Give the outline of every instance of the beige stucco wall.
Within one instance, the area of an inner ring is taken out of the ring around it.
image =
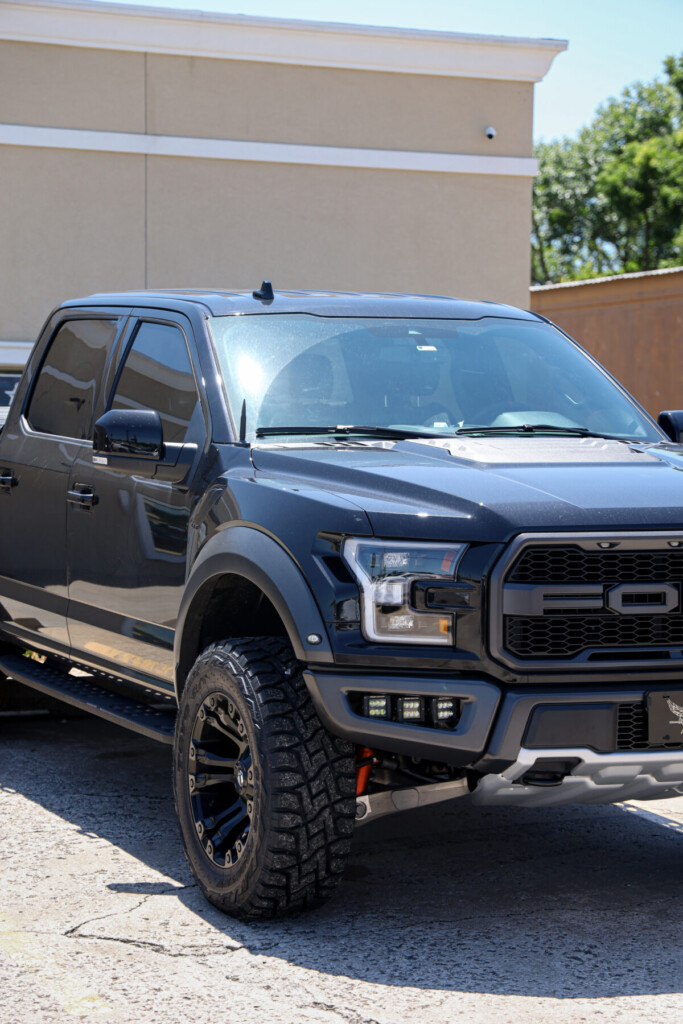
[[[0,40],[0,122],[62,127],[326,145],[525,156],[531,153],[533,86],[529,83],[294,66],[244,61],[224,61],[194,57],[150,55]],[[494,120],[499,130],[493,145],[485,137],[482,128]]]
[[[0,39],[0,122],[5,123],[136,132],[145,131],[145,55],[88,48],[13,42]]]
[[[151,158],[148,167],[149,209],[149,286],[184,283],[193,286],[250,288],[271,277],[275,287],[426,292],[515,301],[526,295],[528,286],[528,208],[531,184],[526,179],[263,164],[255,163]]]
[[[137,288],[144,279],[144,157],[0,146],[0,308],[0,339],[34,340],[42,323],[53,306],[64,299],[107,288]]]
[[[482,129],[494,121],[500,128],[494,144],[496,155],[531,155],[532,145],[532,114],[533,88],[532,84],[325,68],[301,67],[241,61],[217,61],[193,57],[153,56],[148,57],[148,130],[152,133],[274,141],[310,144],[443,152],[488,153],[492,151]]]
[[[528,282],[531,178],[490,174],[439,173],[135,155],[0,145],[0,339],[32,339],[50,308],[62,299],[98,290],[172,286],[250,288],[269,275],[277,287],[431,292],[525,304]],[[531,152],[533,86],[529,83],[139,53],[0,40],[0,123],[20,125],[379,149],[527,157]],[[498,127],[495,142],[487,142],[483,128],[490,123]]]

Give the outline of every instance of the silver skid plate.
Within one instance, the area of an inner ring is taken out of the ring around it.
[[[519,805],[542,807],[576,803],[610,803],[633,799],[646,800],[683,795],[683,750],[638,751],[601,754],[586,748],[572,748],[533,750],[522,748],[517,762],[500,774],[483,776],[472,795],[473,803],[480,805]],[[559,784],[551,786],[526,785],[520,781],[539,759],[563,760],[568,759],[579,759],[580,763]]]

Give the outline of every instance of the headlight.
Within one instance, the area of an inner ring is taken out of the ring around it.
[[[449,581],[455,578],[458,565],[467,545],[388,541],[370,539],[350,538],[343,543],[342,556],[361,588],[363,631],[367,639],[385,642],[453,645],[453,615],[420,610],[416,606],[414,584],[431,580]]]

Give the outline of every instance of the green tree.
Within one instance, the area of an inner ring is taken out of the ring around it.
[[[636,83],[599,108],[591,124],[581,129],[575,139],[566,138],[536,146],[539,170],[534,189],[532,237],[532,278],[536,284],[642,270],[683,263],[683,56],[664,60],[667,82]]]

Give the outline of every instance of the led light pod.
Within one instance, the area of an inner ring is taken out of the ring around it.
[[[342,549],[342,556],[361,588],[362,626],[365,637],[372,641],[400,643],[453,645],[454,641],[454,615],[416,608],[413,599],[413,583],[426,580],[455,580],[459,562],[467,546],[461,543],[404,542],[357,538],[347,538]]]
[[[420,697],[399,697],[397,702],[398,712],[398,719],[402,722],[420,722],[424,721],[424,700]]]
[[[455,698],[447,697],[434,697],[431,702],[432,718],[434,726],[450,728],[456,724],[459,710],[459,703]]]
[[[391,717],[391,713],[390,698],[386,695],[366,695],[363,699],[363,712],[364,716],[373,718],[388,719]]]

